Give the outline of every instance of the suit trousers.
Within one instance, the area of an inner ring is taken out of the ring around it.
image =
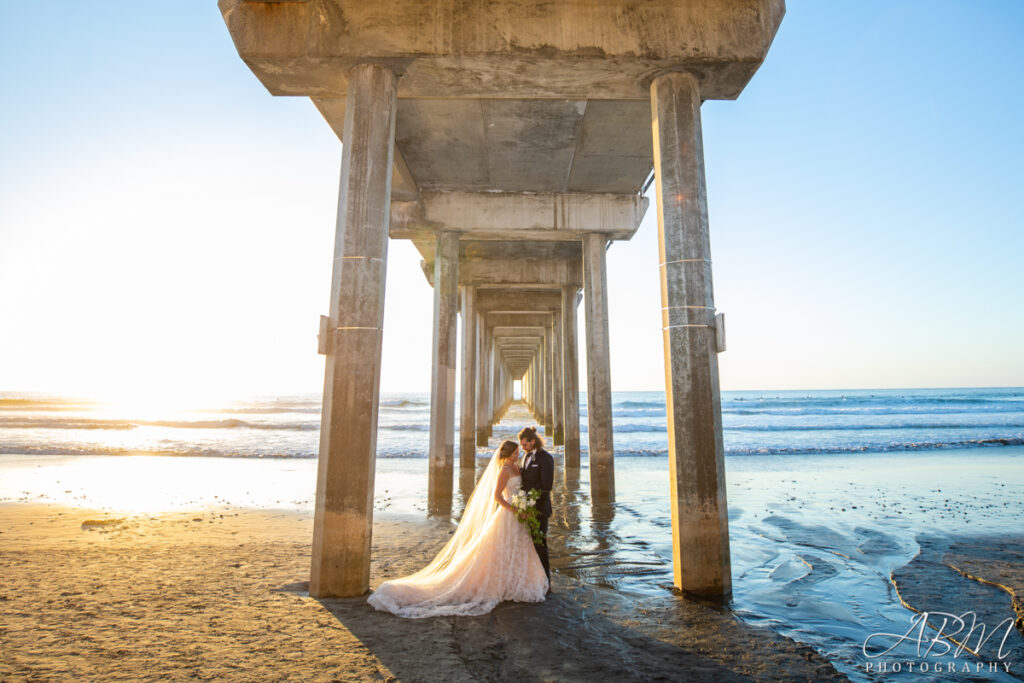
[[[540,530],[544,536],[544,540],[539,543],[535,543],[534,547],[538,555],[550,583],[550,573],[549,558],[547,542],[547,536],[549,520],[550,515],[542,513],[538,515],[538,519],[540,526]]]

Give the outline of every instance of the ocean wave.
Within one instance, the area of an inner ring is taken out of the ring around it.
[[[958,429],[983,429],[1016,430],[1024,429],[1024,424],[986,423],[910,423],[886,424],[882,423],[874,424],[810,425],[794,425],[790,424],[770,425],[724,425],[724,431],[767,432],[864,431],[895,430],[935,430]]]
[[[1024,446],[1024,437],[995,437],[991,438],[972,439],[942,442],[911,442],[880,444],[855,444],[825,447],[792,447],[740,448],[726,449],[726,455],[796,455],[872,453],[951,449],[994,447],[1007,446]]]
[[[774,396],[768,395],[757,397],[737,397],[723,396],[723,403],[745,403],[768,402],[780,406],[825,405],[837,405],[867,403],[883,403],[943,404],[952,403],[977,404],[1024,401],[1024,393],[1008,393],[998,392],[967,394],[951,393],[940,395],[932,395],[911,393],[903,394],[884,393],[817,396]]]
[[[321,414],[321,406],[319,402],[314,406],[309,406],[305,405],[299,406],[259,406],[235,408],[223,408],[206,411],[195,411],[198,412],[207,412],[231,414],[265,414],[296,413]]]
[[[256,459],[271,458],[289,458],[308,459],[317,457],[317,452],[265,452],[261,453],[233,451],[214,448],[122,448],[99,446],[59,444],[47,446],[0,446],[0,454],[82,456],[140,456],[250,458]]]
[[[663,405],[659,410],[634,410],[627,409],[625,410],[613,409],[613,418],[638,417],[665,417],[667,413]],[[586,417],[586,411],[581,411],[581,416]]]
[[[290,430],[307,431],[319,429],[319,423],[248,422],[243,420],[233,419],[187,421],[167,420],[123,420],[96,418],[71,418],[67,419],[31,418],[0,418],[0,429],[63,429],[86,430],[131,430],[140,427],[155,427],[197,429],[229,429],[244,428],[262,430]]]
[[[430,406],[429,401],[425,401],[405,399],[397,399],[393,400],[381,400],[378,405],[383,408],[404,408]]]
[[[623,424],[619,424],[615,423],[612,430],[616,433],[648,433],[667,432],[667,427],[665,423],[653,425],[643,424],[633,424],[629,423]],[[580,424],[581,433],[588,433],[588,425],[584,422]]]
[[[809,409],[780,408],[773,405],[760,408],[728,408],[723,403],[722,415],[760,415],[786,417],[793,416],[847,416],[870,415],[915,415],[1000,414],[1019,413],[1024,415],[1024,404],[1008,404],[1000,405],[994,403],[982,410],[974,409],[964,406],[915,406],[911,404],[905,404],[889,406],[873,406],[830,408],[824,407]]]
[[[97,404],[91,401],[62,398],[34,398],[12,397],[0,397],[0,410],[54,411],[70,411],[87,409]]]
[[[125,456],[206,457],[264,459],[314,459],[318,457],[316,451],[292,451],[246,452],[203,447],[147,448],[116,448],[82,445],[59,444],[47,446],[0,446],[0,454],[82,456]],[[770,455],[842,455],[935,450],[986,448],[1009,446],[1024,446],[1024,438],[991,438],[942,442],[918,442],[820,447],[770,447],[726,448],[725,456],[736,457]],[[640,448],[632,449],[619,447],[615,451],[615,458],[654,457],[667,457],[667,448]],[[427,459],[426,449],[392,448],[378,451],[377,458]],[[555,451],[556,460],[561,457]]]
[[[613,410],[615,406],[629,408],[647,408],[665,410],[665,402],[664,398],[659,400],[645,401],[626,400],[613,403]]]
[[[194,457],[238,458],[247,459],[316,459],[318,455],[317,451],[308,450],[286,451],[250,452],[213,448],[193,447],[149,448],[117,448],[98,446],[63,444],[45,446],[0,446],[0,454],[38,456],[122,456]],[[423,449],[393,449],[378,450],[377,459],[405,458],[427,458],[427,452]]]
[[[999,437],[941,442],[906,442],[902,443],[824,446],[790,447],[764,447],[726,448],[725,455],[738,457],[758,455],[838,455],[864,453],[904,452],[930,450],[983,448],[1010,446],[1024,446],[1024,437],[1015,437],[1003,438]],[[668,449],[654,448],[623,449],[616,447],[614,457],[667,457]]]

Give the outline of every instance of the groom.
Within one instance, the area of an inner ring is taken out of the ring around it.
[[[550,572],[547,541],[548,522],[552,512],[550,493],[553,484],[554,466],[553,458],[543,447],[543,440],[537,433],[535,427],[526,427],[521,430],[518,435],[520,445],[526,454],[521,465],[522,490],[528,492],[535,489],[542,493],[535,504],[539,514],[540,530],[544,536],[544,540],[534,545],[540,559],[550,584]]]

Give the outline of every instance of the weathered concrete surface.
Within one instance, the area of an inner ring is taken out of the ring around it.
[[[462,349],[461,355],[460,438],[460,468],[476,468],[475,454],[476,446],[476,361],[477,341],[475,291],[472,286],[461,288]]]
[[[434,265],[435,271],[432,369],[429,459],[428,499],[435,513],[440,513],[451,507],[453,489],[455,381],[456,377],[456,340],[458,301],[458,233],[442,232],[436,236]]]
[[[607,290],[606,245],[605,235],[598,233],[584,235],[583,244],[585,284],[584,289],[584,300],[586,312],[586,338],[588,377],[588,423],[589,457],[592,496],[594,500],[603,502],[612,500],[615,494],[614,477],[614,445],[612,423],[610,352]]]
[[[696,594],[720,596],[732,593],[719,381],[714,324],[714,309],[700,111],[701,97],[695,77],[677,73],[657,77],[650,88],[655,149],[663,332],[665,358],[675,583],[679,588]]]
[[[390,66],[402,74],[399,97],[501,97],[575,99],[645,99],[645,86],[658,71],[687,68],[699,70],[706,99],[734,99],[763,61],[784,13],[783,0],[709,0],[683,3],[666,0],[651,0],[640,5],[629,3],[553,3],[542,0],[511,0],[498,6],[488,3],[454,3],[447,0],[397,0],[387,3],[363,3],[322,0],[270,4],[221,0],[219,6],[240,55],[272,94],[343,97],[348,86],[347,70],[359,62],[371,61]]]
[[[580,241],[556,241],[490,240],[473,239],[463,236],[459,244],[459,280],[461,286],[486,286],[493,288],[506,285],[515,288],[541,287],[546,288],[568,284],[582,285],[582,257]],[[421,267],[429,283],[433,285],[433,270],[434,247],[433,240],[415,239],[413,243],[422,256]]]
[[[343,149],[329,319],[330,339],[327,349],[309,594],[319,597],[360,595],[368,591],[382,333],[397,79],[393,71],[373,65],[364,65],[352,70],[345,126],[347,143]]]
[[[579,382],[578,376],[577,337],[577,287],[567,286],[562,289],[562,329],[564,341],[563,361],[564,401],[564,468],[580,468]]]
[[[399,103],[397,146],[409,157],[412,172],[422,180],[420,187],[426,190],[489,190],[637,194],[653,164],[646,101],[570,100],[525,100],[409,99]]]
[[[418,201],[392,201],[390,231],[391,238],[426,239],[438,230],[454,230],[465,234],[466,238],[568,241],[578,239],[586,232],[604,232],[612,239],[629,239],[635,233],[648,207],[648,199],[636,194],[557,193],[547,192],[449,192],[421,192]],[[647,175],[638,178],[641,184]]]
[[[565,441],[564,428],[564,406],[563,359],[562,317],[556,313],[551,319],[550,337],[552,341],[551,358],[553,393],[553,414],[552,418],[553,426],[552,442],[554,446],[563,446]]]
[[[487,403],[485,399],[487,388],[486,371],[489,355],[489,349],[487,349],[484,317],[480,312],[479,291],[476,298],[477,310],[477,348],[475,408],[476,412],[476,440],[477,446],[488,446],[487,421],[488,417],[486,409]]]
[[[561,288],[524,291],[516,291],[505,288],[492,288],[480,287],[478,291],[478,310],[487,314],[510,313],[524,313],[531,314],[541,311],[559,311],[561,304]]]

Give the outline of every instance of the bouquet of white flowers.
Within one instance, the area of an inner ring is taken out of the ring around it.
[[[536,503],[542,493],[538,489],[533,489],[527,492],[520,490],[511,497],[510,503],[515,510],[519,520],[527,526],[532,540],[536,545],[544,541],[544,534],[540,529],[539,512],[536,507]]]

